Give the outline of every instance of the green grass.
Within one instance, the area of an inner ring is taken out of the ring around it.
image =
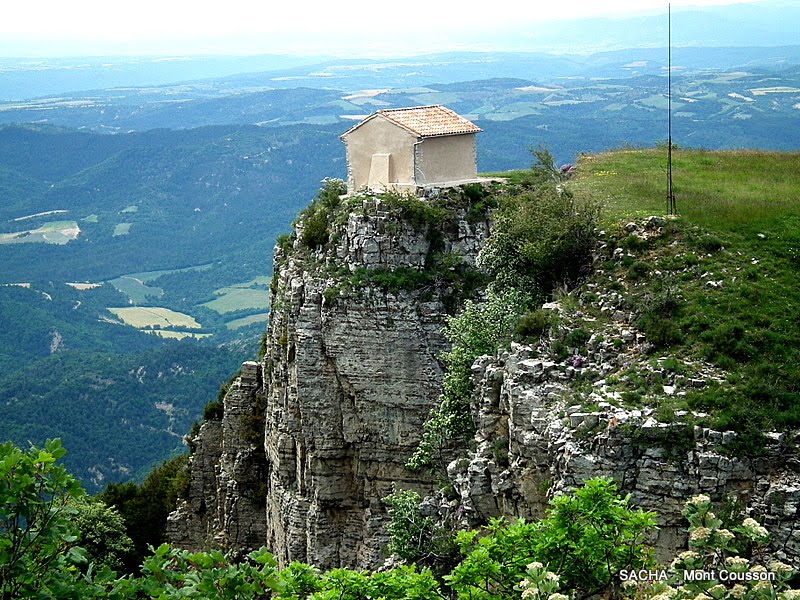
[[[679,214],[689,222],[703,227],[742,228],[746,232],[762,221],[768,224],[787,215],[800,214],[800,154],[788,153],[741,151],[723,152],[676,150],[673,154],[673,181]],[[606,223],[613,223],[621,219],[654,214],[664,214],[666,207],[666,149],[660,150],[627,150],[581,157],[577,178],[569,186],[577,193],[592,193],[605,201],[604,219]]]
[[[201,305],[221,314],[243,310],[258,310],[267,309],[269,305],[269,294],[267,290],[271,278],[265,276],[258,276],[252,280],[231,286],[224,287],[214,291],[217,298]]]
[[[236,319],[226,322],[225,327],[230,330],[235,330],[252,324],[259,323],[266,324],[269,313],[263,312],[265,313],[259,313]]]
[[[576,194],[589,194],[604,199],[603,224],[616,244],[634,256],[605,263],[607,282],[624,281],[631,304],[639,313],[639,326],[660,346],[656,351],[708,361],[727,371],[727,381],[687,395],[688,407],[709,412],[711,425],[752,433],[800,426],[800,285],[800,154],[740,151],[730,152],[676,151],[674,166],[675,191],[679,218],[665,223],[665,234],[656,241],[642,241],[623,232],[620,224],[648,215],[663,215],[666,207],[665,151],[621,151],[581,158],[577,177],[569,185]]]

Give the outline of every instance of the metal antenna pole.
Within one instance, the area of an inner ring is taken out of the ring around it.
[[[668,204],[667,211],[670,216],[676,214],[676,206],[673,188],[672,165],[672,151],[673,147],[672,138],[672,84],[671,37],[671,2],[668,6],[668,192],[667,196]]]

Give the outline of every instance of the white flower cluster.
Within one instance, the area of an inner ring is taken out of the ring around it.
[[[791,566],[780,561],[771,561],[768,566],[770,571],[778,573],[791,573],[795,571]]]
[[[710,537],[711,533],[710,529],[706,527],[696,527],[690,534],[689,539],[690,541],[701,542],[706,540]]]
[[[690,499],[687,504],[693,504],[691,505],[700,504],[705,504],[710,503],[710,496],[703,494],[695,496]]]
[[[656,595],[649,599],[651,600],[673,600],[678,593],[676,589],[671,587],[667,587],[667,588],[661,591]]]
[[[547,570],[541,562],[533,562],[527,565],[529,576],[521,581],[519,586],[522,590],[521,598],[526,599],[537,600],[546,597],[550,600],[568,600],[570,599],[562,594],[552,593],[558,588],[558,584],[560,577],[555,573]]]
[[[743,528],[754,537],[759,538],[764,538],[768,537],[768,533],[766,529],[762,526],[754,519],[750,518],[745,518],[742,524]]]
[[[731,588],[729,592],[730,596],[736,599],[743,598],[747,592],[747,588],[741,584],[736,584]]]
[[[716,532],[717,535],[724,540],[729,541],[735,539],[735,535],[730,531],[727,529],[718,529]]]
[[[745,569],[749,566],[749,562],[746,558],[737,556],[726,557],[725,562],[726,566],[731,569],[738,570]]]
[[[699,553],[689,550],[691,551],[684,551],[678,554],[676,558],[672,561],[671,565],[670,565],[672,569],[676,569],[690,563],[700,559],[701,557]]]

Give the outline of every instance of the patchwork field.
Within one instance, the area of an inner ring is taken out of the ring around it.
[[[245,317],[232,320],[226,323],[226,328],[229,330],[234,330],[257,323],[266,323],[268,319],[269,313],[263,312],[264,313],[259,313]]]
[[[81,291],[99,288],[103,285],[99,283],[75,282],[67,282],[66,285]]]
[[[55,221],[45,223],[37,228],[16,232],[0,234],[0,244],[37,243],[64,245],[73,240],[77,239],[81,231],[76,221]]]
[[[202,327],[192,316],[165,308],[159,307],[120,307],[116,308],[108,308],[109,311],[126,324],[140,329],[149,328],[168,328],[172,327],[194,329],[199,329]]]
[[[201,305],[222,314],[241,310],[254,310],[267,309],[269,304],[269,294],[267,290],[269,283],[269,277],[259,276],[247,282],[218,289],[213,293],[218,297]]]
[[[187,338],[200,339],[211,337],[212,334],[204,333],[193,333],[176,331],[166,330],[145,329],[144,332],[155,335],[162,338],[179,340]]]

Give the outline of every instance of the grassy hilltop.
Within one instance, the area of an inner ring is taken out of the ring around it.
[[[800,426],[800,259],[800,154],[747,151],[717,152],[690,150],[675,150],[673,169],[678,218],[666,221],[659,235],[647,238],[627,231],[626,223],[651,215],[663,215],[666,207],[666,150],[626,150],[581,157],[576,176],[568,186],[579,197],[591,195],[605,204],[600,218],[609,238],[598,268],[578,293],[586,307],[592,307],[590,284],[618,290],[637,316],[636,324],[655,345],[651,361],[672,372],[690,371],[686,364],[697,360],[720,368],[725,377],[687,395],[664,398],[658,377],[631,373],[616,384],[629,402],[654,402],[667,411],[687,408],[710,413],[711,425],[753,433]]]

